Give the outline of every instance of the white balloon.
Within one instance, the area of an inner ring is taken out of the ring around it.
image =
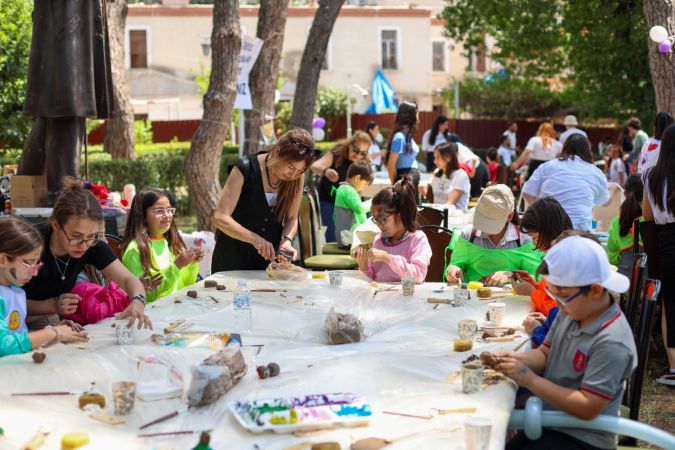
[[[669,35],[667,29],[662,26],[657,26],[651,27],[649,34],[651,40],[655,42],[660,43],[668,39]]]
[[[325,132],[323,129],[319,128],[313,128],[312,131],[312,135],[316,142],[317,141],[322,141],[325,137]]]

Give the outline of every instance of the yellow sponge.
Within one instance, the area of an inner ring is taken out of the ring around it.
[[[478,289],[483,287],[484,286],[482,282],[472,281],[471,280],[468,284],[468,289]]]
[[[61,450],[74,450],[89,444],[90,440],[88,433],[70,433],[63,436],[61,440]]]

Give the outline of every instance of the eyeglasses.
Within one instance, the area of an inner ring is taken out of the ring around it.
[[[68,240],[68,244],[72,247],[78,247],[83,245],[88,248],[97,245],[101,240],[102,234],[100,233],[96,234],[92,237],[88,238],[70,238],[61,224],[59,224],[61,230]]]
[[[362,156],[366,156],[368,153],[368,151],[366,149],[365,151],[356,146],[353,146],[352,149],[353,152],[357,154]]]
[[[43,266],[45,264],[41,261],[37,261],[37,262],[33,264],[29,264],[29,263],[23,260],[19,260],[19,261],[23,266],[27,268],[29,272],[33,272],[33,270],[38,271],[38,273]]]
[[[300,170],[290,164],[288,164],[288,169],[292,171],[294,175],[297,174],[299,175],[304,173],[307,169],[307,165],[304,169]]]
[[[170,216],[174,216],[176,212],[176,208],[157,208],[150,211],[157,216],[163,216],[165,215]]]
[[[548,295],[558,303],[565,305],[569,304],[573,300],[589,291],[590,287],[584,287],[580,288],[577,292],[570,297],[566,299],[564,299],[552,293],[547,286],[544,290]]]
[[[379,226],[383,226],[385,225],[388,218],[394,214],[390,213],[384,213],[379,215],[371,217],[371,221]]]

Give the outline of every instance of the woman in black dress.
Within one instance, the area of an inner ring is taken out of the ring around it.
[[[279,256],[280,260],[295,259],[296,252],[291,243],[296,232],[298,216],[304,181],[303,175],[315,157],[314,140],[306,130],[296,129],[285,133],[271,148],[269,152],[246,156],[240,159],[232,166],[214,214],[214,223],[217,228],[216,241],[212,262],[212,272],[235,270],[262,270]]]

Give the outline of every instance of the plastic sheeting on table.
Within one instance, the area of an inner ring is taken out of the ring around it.
[[[197,302],[184,295],[187,289],[147,306],[156,331],[136,330],[134,346],[116,346],[112,318],[87,327],[91,340],[82,344],[56,344],[44,350],[48,356],[42,365],[33,364],[30,354],[0,358],[0,425],[6,432],[0,440],[0,448],[16,448],[30,439],[41,425],[50,431],[44,449],[58,449],[62,434],[81,431],[90,433],[92,449],[190,449],[198,442],[198,435],[145,439],[137,438],[139,426],[182,407],[181,400],[138,401],[126,424],[113,426],[94,421],[77,408],[77,396],[33,397],[10,397],[11,392],[86,390],[93,381],[107,399],[106,412],[112,412],[111,383],[126,380],[141,382],[168,377],[166,364],[138,364],[138,359],[153,356],[184,373],[186,387],[190,381],[190,368],[215,352],[209,349],[153,346],[149,338],[175,319],[186,318],[196,324],[190,330],[233,331],[232,292],[239,277],[248,279],[250,289],[287,289],[287,292],[252,292],[253,333],[242,335],[248,371],[240,383],[214,404],[185,412],[176,417],[142,431],[147,433],[212,429],[212,449],[283,449],[296,443],[338,441],[344,448],[357,439],[369,437],[393,438],[417,433],[392,445],[388,449],[465,448],[463,425],[466,414],[451,414],[427,420],[381,414],[384,410],[426,416],[431,408],[477,407],[477,415],[488,416],[493,422],[490,449],[503,449],[507,425],[516,390],[511,383],[500,383],[473,395],[461,394],[461,379],[448,383],[448,378],[471,353],[514,347],[517,343],[475,344],[472,352],[458,353],[451,351],[459,319],[470,318],[483,322],[487,308],[486,301],[472,300],[464,307],[427,304],[427,297],[443,295],[431,292],[441,286],[440,282],[416,286],[414,297],[402,297],[399,285],[378,284],[378,289],[394,286],[394,290],[378,292],[364,276],[355,271],[345,273],[342,289],[331,289],[327,279],[310,279],[300,282],[270,281],[262,271],[218,273],[210,277],[225,285],[228,291],[204,290],[202,282],[196,286],[201,298],[214,297],[219,303]],[[366,398],[375,411],[368,428],[340,429],[303,437],[266,433],[255,435],[240,427],[227,408],[232,401],[348,391]],[[366,338],[362,343],[328,346],[324,320],[331,306],[339,312],[356,314],[364,324]],[[528,298],[508,297],[505,325],[518,326],[530,308]],[[282,367],[278,377],[259,380],[254,367],[275,361]]]

